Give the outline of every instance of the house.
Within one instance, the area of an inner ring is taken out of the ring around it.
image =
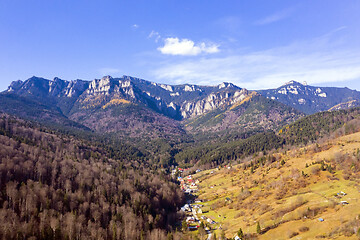
[[[206,221],[211,224],[215,224],[216,222],[209,218],[206,220]]]
[[[205,205],[200,204],[196,204],[196,206],[194,203],[193,207],[196,208],[200,208],[204,206]]]
[[[337,193],[337,196],[343,196],[347,195],[345,192],[341,191]]]
[[[191,206],[189,204],[185,204],[181,209],[185,209],[187,211],[191,211]]]
[[[197,173],[201,171],[200,169],[197,169],[196,172]]]
[[[186,189],[185,192],[186,193],[190,194],[191,193],[194,191],[191,189]]]
[[[242,239],[238,236],[236,236],[235,235],[234,240],[240,240]]]
[[[192,210],[193,215],[196,215],[197,213],[196,209],[194,207]]]
[[[198,225],[196,226],[190,226],[187,228],[191,231],[196,230],[200,227]]]
[[[195,222],[195,218],[193,217],[187,217],[186,221],[187,223],[194,222]]]
[[[325,220],[322,218],[318,218],[319,221],[322,222]]]

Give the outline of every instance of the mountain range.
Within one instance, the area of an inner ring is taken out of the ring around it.
[[[187,84],[177,85],[160,84],[129,76],[115,78],[108,76],[91,81],[79,80],[68,81],[57,78],[50,80],[34,76],[24,81],[19,80],[11,83],[7,90],[0,94],[0,111],[16,115],[27,119],[89,130],[102,133],[116,133],[121,136],[147,138],[175,136],[182,136],[188,134],[205,133],[211,135],[215,133],[224,134],[239,132],[261,132],[269,130],[276,130],[306,115],[322,111],[344,109],[360,105],[360,92],[346,88],[322,87],[313,87],[295,81],[291,81],[276,89],[252,91],[225,82],[215,86],[203,86]]]

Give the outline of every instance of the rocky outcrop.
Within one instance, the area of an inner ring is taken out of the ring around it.
[[[229,91],[214,93],[209,94],[208,96],[203,99],[196,101],[187,101],[180,107],[181,114],[183,118],[195,117],[214,110],[219,107],[231,105],[241,101],[249,94],[248,90],[244,89],[234,91]]]

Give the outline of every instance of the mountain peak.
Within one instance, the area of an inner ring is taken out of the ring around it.
[[[219,89],[231,87],[234,87],[235,85],[231,83],[227,82],[224,82],[218,85],[218,87]]]
[[[58,77],[54,77],[53,82],[64,81]]]
[[[289,80],[291,81],[287,82],[281,86],[281,87],[289,85],[296,85],[303,86],[307,86],[307,82],[305,81],[301,83],[300,82],[293,80]]]
[[[103,76],[101,79],[101,80],[105,80],[109,81],[113,79],[112,76],[108,75],[107,76]]]
[[[294,80],[289,80],[291,81],[286,82],[282,85],[281,86],[281,87],[291,85],[296,85],[294,84],[298,85],[302,85],[302,84]]]

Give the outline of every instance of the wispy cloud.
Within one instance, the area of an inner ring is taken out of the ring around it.
[[[98,69],[98,71],[101,75],[105,76],[103,75],[109,75],[117,73],[121,72],[120,71],[119,69],[115,68],[114,68],[105,67],[103,68]]]
[[[207,56],[190,60],[162,63],[162,65],[152,71],[152,76],[160,81],[165,81],[177,84],[184,83],[193,83],[210,85],[214,85],[224,81],[232,82],[241,87],[252,89],[260,89],[277,87],[285,82],[293,79],[299,81],[306,81],[310,84],[315,84],[346,81],[360,79],[360,60],[359,49],[348,50],[336,41],[330,41],[331,36],[326,35],[309,41],[296,42],[292,44],[259,52],[251,52],[243,54],[234,54],[230,56],[220,57],[215,57]]]
[[[217,26],[221,27],[221,29],[224,29],[228,31],[228,32],[235,33],[239,32],[239,31],[241,24],[241,20],[239,17],[235,16],[227,16],[216,20],[214,24]]]
[[[153,39],[152,38],[154,39],[156,43],[160,40],[161,36],[159,33],[153,30],[152,30],[148,36],[149,39]]]
[[[287,18],[291,16],[291,15],[294,11],[294,8],[289,8],[275,13],[264,18],[260,19],[255,22],[255,25],[265,25],[280,21]]]
[[[139,28],[140,26],[138,24],[134,24],[130,27],[135,30]]]
[[[166,37],[165,42],[163,47],[159,47],[158,50],[163,54],[173,55],[194,56],[198,55],[202,53],[215,53],[219,52],[219,49],[217,45],[213,44],[207,44],[203,42],[196,44],[191,40],[187,39],[171,38],[167,38]]]

